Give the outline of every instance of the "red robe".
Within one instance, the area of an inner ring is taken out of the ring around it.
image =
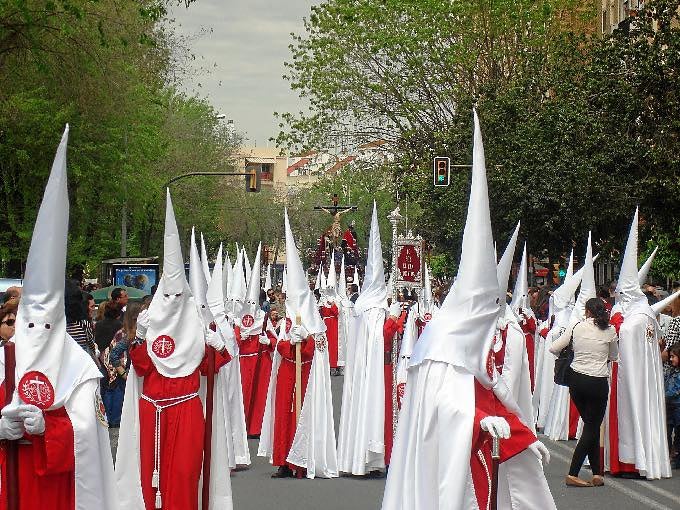
[[[198,510],[199,479],[202,471],[203,445],[205,422],[201,400],[197,397],[180,404],[164,409],[161,414],[161,439],[160,450],[161,454],[160,483],[163,510]],[[207,355],[193,373],[184,377],[171,378],[165,377],[159,373],[148,354],[145,344],[130,347],[130,359],[137,375],[143,378],[142,393],[155,400],[179,397],[198,392],[200,383],[200,375],[207,374]],[[156,489],[152,488],[152,476],[154,469],[155,425],[155,416],[156,410],[153,404],[140,398],[139,405],[140,435],[140,463],[142,491],[146,510],[155,510]],[[231,360],[226,350],[221,353],[215,353],[215,372]]]
[[[247,434],[253,436],[260,435],[265,408],[272,365],[272,353],[277,340],[271,332],[266,331],[270,341],[269,345],[259,344],[259,333],[242,338],[240,329],[237,325],[234,329],[239,348],[239,357],[244,405],[244,412],[246,420]]]
[[[320,306],[320,313],[326,325],[326,334],[328,345],[329,360],[331,368],[338,368],[338,321],[339,313],[337,305],[334,303],[330,303],[330,306]]]
[[[385,456],[385,464],[389,466],[393,444],[394,427],[393,412],[394,408],[393,403],[394,380],[393,371],[393,341],[394,335],[398,333],[402,334],[404,329],[404,324],[408,315],[408,311],[402,311],[400,317],[396,319],[389,315],[383,326],[384,346],[384,371],[385,409],[384,432]]]
[[[475,380],[475,400],[476,414],[475,414],[470,463],[475,493],[480,510],[488,508],[491,491],[492,461],[491,454],[492,439],[490,435],[481,429],[480,421],[487,416],[497,416],[505,418],[510,425],[511,437],[500,441],[500,457],[499,462],[504,462],[520,453],[537,440],[533,432],[522,423],[517,416],[507,410],[491,390],[487,389]]]
[[[45,434],[37,436],[26,434],[20,443],[18,456],[19,472],[18,476],[19,488],[19,510],[75,510],[75,475],[74,430],[64,407],[58,409],[44,412],[45,424]],[[2,466],[2,477],[0,489],[0,510],[6,510],[7,506],[5,459],[5,447],[6,441],[2,441],[0,449],[0,462]],[[5,389],[4,382],[0,388],[0,402],[5,402]]]
[[[272,462],[274,466],[282,466],[287,465],[293,470],[299,467],[289,464],[286,460],[294,439],[296,429],[295,402],[295,388],[296,368],[295,364],[296,348],[287,340],[280,340],[276,348],[282,357],[276,379],[276,390],[274,412],[274,426]],[[310,373],[311,363],[315,350],[315,342],[311,336],[301,343],[302,374],[302,403],[304,398]]]

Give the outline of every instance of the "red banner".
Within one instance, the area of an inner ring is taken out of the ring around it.
[[[398,280],[415,283],[420,280],[421,264],[421,260],[415,246],[409,245],[400,246],[399,254],[397,260],[397,267],[399,272],[399,276]]]

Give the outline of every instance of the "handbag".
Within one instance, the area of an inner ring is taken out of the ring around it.
[[[559,355],[555,361],[554,370],[554,380],[555,384],[563,386],[568,386],[568,373],[572,362],[574,358],[573,341],[573,328],[569,344],[559,353]]]

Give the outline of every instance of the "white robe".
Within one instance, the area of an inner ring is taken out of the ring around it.
[[[338,465],[341,472],[363,475],[370,471],[385,468],[385,449],[384,430],[385,408],[384,367],[384,346],[383,327],[385,320],[385,310],[381,308],[372,308],[360,314],[356,323],[352,356],[352,365],[349,369],[349,377],[345,381],[338,442]]]
[[[671,477],[671,471],[666,432],[664,385],[662,365],[658,344],[659,334],[658,325],[655,319],[644,313],[634,313],[626,316],[619,332],[619,356],[617,386],[619,461],[635,465],[641,476],[651,479],[667,478]]]
[[[470,467],[470,459],[475,417],[475,378],[466,371],[443,362],[426,360],[409,369],[408,384],[401,413],[389,472],[382,504],[382,510],[480,510],[475,496]],[[500,465],[499,472],[498,509],[533,509],[550,510],[556,508],[539,461],[532,452],[526,450]]]

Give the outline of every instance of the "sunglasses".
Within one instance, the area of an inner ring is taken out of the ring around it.
[[[14,319],[9,319],[6,321],[2,321],[0,324],[5,324],[9,327],[11,327],[15,325],[16,320]]]

